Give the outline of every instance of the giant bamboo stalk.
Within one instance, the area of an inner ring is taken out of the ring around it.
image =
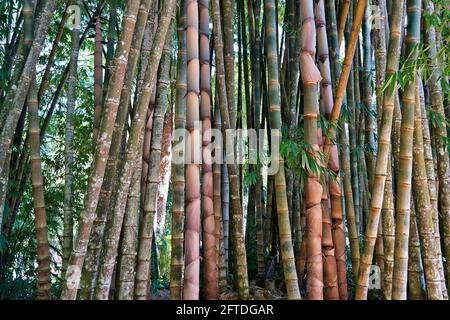
[[[392,294],[392,281],[394,264],[395,232],[394,198],[393,192],[392,171],[392,157],[389,155],[387,167],[387,173],[383,198],[383,205],[381,213],[382,233],[383,240],[384,260],[383,294],[386,300],[391,300]]]
[[[29,119],[30,149],[31,173],[32,188],[36,230],[37,254],[37,261],[38,265],[37,270],[37,298],[45,300],[50,298],[51,282],[50,277],[51,273],[50,266],[50,257],[48,235],[46,218],[46,211],[44,197],[44,192],[40,152],[40,139],[37,92],[35,75],[32,75],[32,79],[30,83],[30,91],[27,99],[27,103]]]
[[[143,206],[145,201],[147,181],[150,164],[150,152],[153,121],[153,114],[156,103],[156,78],[151,85],[151,96],[147,111],[145,126],[145,130],[143,146],[143,161],[141,183],[141,205]],[[145,33],[143,41],[143,48],[146,47],[146,52],[141,56],[139,70],[145,70],[145,67],[148,63],[148,58],[152,43],[154,40],[154,34],[158,25],[158,21],[159,1],[155,1],[152,13],[146,27],[150,31]],[[138,86],[140,86],[144,83],[145,71],[139,73],[138,82]]]
[[[425,300],[426,296],[424,272],[423,267],[419,236],[418,232],[417,221],[414,205],[414,202],[411,203],[410,227],[409,246],[408,269],[408,298],[411,300]],[[420,120],[420,114],[419,117]]]
[[[107,41],[105,57],[105,63],[104,84],[103,88],[104,92],[103,95],[106,96],[107,90],[113,71],[114,66],[113,65],[115,54],[116,45],[117,37],[117,29],[118,17],[117,19],[118,11],[119,1],[115,0],[108,1],[109,7],[108,27],[107,34]],[[94,119],[94,123],[96,122]]]
[[[304,96],[304,109],[305,141],[310,145],[312,157],[319,161],[318,153],[319,149],[317,138],[317,120],[319,108],[317,96],[317,85],[322,79],[320,72],[315,64],[314,60],[316,49],[316,32],[315,27],[312,1],[304,1],[301,3],[302,47],[300,61],[301,74]],[[306,221],[308,237],[307,248],[307,289],[308,299],[314,300],[323,299],[323,270],[321,244],[322,230],[322,215],[321,200],[323,189],[319,179],[319,172],[313,172],[309,169],[305,190],[306,216]]]
[[[261,74],[260,70],[261,66],[261,38],[259,30],[261,10],[260,9],[261,4],[259,0],[257,0],[253,6],[252,1],[248,1],[248,14],[251,45],[251,56],[253,63],[251,63],[252,73],[252,112],[253,123],[252,127],[256,130],[260,129],[261,123]],[[255,196],[256,200],[256,217],[257,239],[257,282],[261,283],[265,278],[264,247],[264,228],[262,219],[264,210],[263,205],[263,201],[261,192],[262,184],[262,175],[257,171],[257,176]],[[246,12],[242,12],[243,17]],[[241,11],[245,11],[243,7]]]
[[[172,216],[172,228],[171,245],[172,243],[171,258],[170,289],[170,299],[179,301],[182,297],[183,277],[184,264],[183,257],[184,230],[185,208],[185,181],[184,164],[172,163],[172,170],[173,195]],[[186,53],[186,1],[182,0],[180,4],[178,26],[178,49],[177,72],[175,111],[175,129],[180,130],[184,130],[186,125],[186,83],[187,79],[186,68],[187,58]],[[184,157],[184,147],[178,155],[173,156]],[[185,136],[182,136],[183,145],[185,148]],[[173,142],[178,144],[181,142]]]
[[[171,146],[173,126],[173,117],[172,106],[169,105],[166,112],[164,120],[161,151],[161,157],[159,169],[159,180],[157,196],[157,207],[156,211],[157,223],[157,236],[160,237],[164,236],[166,225],[166,219],[167,203],[169,191],[169,186],[171,178],[171,172],[170,167],[172,159],[172,153]],[[172,92],[170,91],[170,101],[174,101]]]
[[[29,122],[29,134],[30,138],[29,143],[30,153],[33,206],[35,218],[37,262],[37,299],[42,300],[48,300],[51,296],[51,280],[50,257],[45,201],[40,152],[40,134],[37,90],[36,83],[36,70],[34,66],[34,71],[32,71],[30,84],[27,99],[27,106]],[[24,9],[30,9],[28,14],[24,16],[24,43],[27,51],[29,51],[33,41],[33,16],[35,5],[34,1],[26,0],[24,4]]]
[[[29,150],[27,149],[29,137],[28,135],[23,146],[27,148],[21,155],[16,167],[15,182],[15,188],[13,192],[13,196],[10,197],[9,206],[11,212],[4,226],[4,233],[7,237],[17,214],[20,204],[24,194],[26,182],[29,180],[30,172],[30,167],[28,162]],[[40,139],[42,144],[45,134],[58,103],[62,91],[66,81],[69,70],[70,61],[68,62],[65,68],[58,84],[52,96],[51,101],[40,129],[41,134]],[[80,39],[80,46],[86,38],[89,30],[89,25],[93,20],[91,18]],[[42,86],[42,78],[40,90],[43,95]],[[42,96],[38,94],[38,102]],[[52,61],[48,61],[47,67],[48,69],[48,64]],[[55,41],[52,45],[56,46]],[[101,11],[103,7],[99,9]]]
[[[333,107],[330,118],[330,122],[328,132],[325,136],[326,138],[323,151],[325,156],[326,164],[330,153],[332,144],[329,142],[335,140],[335,132],[337,121],[340,115],[341,108],[345,97],[345,93],[351,69],[353,59],[358,41],[359,33],[363,17],[365,12],[366,0],[359,0],[356,7],[352,24],[351,33],[349,39],[341,72],[339,77],[339,81],[335,93],[335,98]]]
[[[342,43],[346,22],[349,13],[351,1],[349,0],[344,0],[342,4],[343,5],[339,7],[340,14],[339,18],[338,33],[338,48],[340,49]]]
[[[64,32],[67,21],[69,16],[67,11],[73,0],[66,1],[66,6],[62,15],[58,30],[54,40],[52,44],[52,48],[48,57],[48,61],[43,75],[40,84],[38,94],[38,100],[41,100],[48,86],[51,70],[54,65],[57,52],[59,47],[61,43],[61,39]],[[100,16],[101,10],[99,7],[98,13]]]
[[[374,183],[371,194],[370,211],[365,233],[364,248],[361,258],[361,262],[356,289],[355,299],[362,300],[367,298],[370,265],[372,264],[373,253],[378,231],[378,226],[380,214],[383,202],[383,197],[385,186],[387,167],[388,160],[390,156],[390,146],[396,83],[396,79],[394,76],[398,70],[400,45],[400,31],[403,12],[403,0],[393,3],[388,54],[386,68],[386,77],[390,82],[390,87],[384,92],[382,116],[381,125],[379,133],[378,148],[376,160]]]
[[[359,245],[359,239],[356,225],[355,214],[355,210],[351,185],[350,160],[350,152],[348,146],[348,141],[346,129],[344,127],[340,132],[339,139],[342,146],[341,157],[342,169],[343,175],[342,180],[343,184],[345,208],[351,254],[353,278],[356,279],[358,275],[360,254]],[[334,1],[326,1],[326,12],[327,26],[329,38],[330,55],[332,66],[332,73],[334,85],[333,88],[336,88],[340,77],[340,64],[339,59],[338,36],[336,22],[336,13]]]
[[[390,156],[388,161],[384,195],[383,200],[383,205],[381,213],[382,225],[383,250],[384,256],[384,269],[383,284],[382,288],[385,300],[390,300],[392,291],[392,279],[394,259],[395,220],[394,215],[394,202],[392,182],[392,162]],[[387,17],[386,12],[386,5],[385,0],[375,0],[372,4],[379,6],[381,13],[378,21],[379,27],[372,30],[375,61],[375,87],[377,107],[377,127],[380,128],[383,103],[383,94],[382,89],[385,82],[386,60],[386,42],[385,29]]]
[[[203,154],[202,169],[202,198],[203,224],[203,235],[204,265],[204,295],[205,299],[218,299],[218,272],[216,258],[215,222],[214,218],[213,201],[213,176],[211,158],[211,150],[209,145],[211,142],[211,130],[212,128],[210,98],[211,87],[210,78],[210,51],[209,38],[210,34],[209,29],[209,0],[199,0],[200,36],[200,115],[202,122],[202,150]]]
[[[347,289],[346,268],[345,237],[341,201],[341,190],[339,174],[340,170],[338,152],[336,144],[333,144],[329,161],[327,165],[336,175],[335,179],[329,179],[329,189],[331,200],[331,214],[330,216],[332,224],[333,247],[337,268],[337,276],[340,299],[346,300],[348,297]],[[319,63],[318,63],[322,78],[321,87],[321,113],[323,111],[328,120],[332,109],[333,103],[333,94],[329,54],[327,36],[324,1],[321,0],[316,6],[316,20],[318,39],[318,47]]]
[[[447,132],[448,126],[444,125],[440,125],[433,121],[432,126],[432,134],[435,140],[436,147],[437,169],[437,175],[439,182],[439,209],[442,219],[442,223],[444,250],[444,254],[447,262],[446,269],[447,285],[450,285],[450,200],[448,195],[450,194],[450,163],[449,159],[448,148],[444,142],[447,137]],[[429,82],[431,109],[436,115],[438,122],[444,123],[445,116],[443,98],[443,94],[440,80],[442,76],[442,71],[437,57],[438,45],[437,33],[432,23],[428,24],[425,19],[426,32],[425,33],[425,40],[430,49],[428,53],[431,63],[431,76]],[[428,15],[437,14],[432,1],[426,0],[423,4]]]
[[[231,205],[232,209],[232,230],[233,236],[232,240],[235,259],[235,270],[237,278],[236,282],[238,293],[240,299],[247,299],[249,294],[248,287],[247,261],[246,257],[245,244],[243,232],[243,216],[239,193],[240,191],[236,165],[234,163],[227,163],[227,172],[229,177]],[[223,54],[223,45],[219,3],[219,0],[212,0],[213,21],[214,33],[214,46],[216,54],[216,66],[217,70],[216,77],[218,84],[219,103],[222,121],[222,126],[224,130],[235,128],[230,120],[228,109],[226,86],[225,79],[225,70]],[[226,150],[227,153],[233,150]]]
[[[119,163],[119,154],[122,147],[123,133],[129,112],[129,103],[132,90],[132,86],[140,51],[144,54],[150,49],[146,45],[142,45],[144,34],[144,30],[151,29],[146,27],[147,19],[149,15],[151,0],[146,0],[141,2],[138,13],[135,27],[136,31],[133,36],[123,85],[121,91],[120,99],[113,131],[110,150],[106,166],[106,170],[104,179],[100,193],[96,217],[93,223],[81,279],[80,298],[87,299],[91,298],[95,290],[99,266],[99,262],[108,213],[113,210],[114,201],[115,197],[114,193],[116,189]]]
[[[74,154],[73,146],[74,132],[74,113],[76,98],[76,86],[78,62],[79,48],[80,26],[75,25],[72,30],[72,47],[69,71],[67,82],[67,104],[66,117],[65,140],[65,175],[64,198],[64,214],[63,245],[63,257],[61,273],[64,276],[72,249],[73,241],[73,176]]]
[[[235,88],[234,79],[235,75],[234,66],[234,33],[233,29],[234,15],[234,11],[235,1],[229,0],[221,0],[221,13],[223,32],[224,57],[225,69],[225,74],[227,95],[228,107],[230,116],[231,126],[236,128],[237,116],[237,110],[235,100]]]
[[[166,30],[166,39],[161,60],[157,83],[158,87],[156,95],[156,105],[153,117],[153,126],[152,139],[150,149],[150,163],[157,163],[149,168],[143,213],[140,225],[138,258],[136,270],[135,299],[141,300],[147,297],[149,292],[150,278],[151,254],[151,250],[153,239],[153,224],[155,219],[158,189],[159,175],[159,164],[161,157],[163,127],[164,125],[164,117],[167,107],[167,93],[170,83],[169,73],[170,61],[170,54],[172,38],[172,34]],[[163,27],[163,24],[170,22],[171,16],[171,10],[168,15],[163,11],[158,28]],[[144,101],[142,108],[138,103],[143,121],[145,118],[145,109],[148,101]],[[175,6],[174,1],[170,3],[172,12]],[[141,130],[143,127],[143,122],[139,124]]]
[[[419,87],[419,97],[421,104],[421,117],[423,132],[424,155],[428,181],[428,185],[430,197],[430,201],[432,206],[434,230],[440,230],[434,233],[437,249],[441,256],[439,259],[439,267],[441,275],[441,281],[443,292],[443,298],[445,299],[446,290],[445,277],[442,262],[442,254],[440,229],[438,198],[438,189],[435,172],[434,161],[432,149],[432,145],[427,114],[425,107],[425,101],[423,85],[420,80]],[[441,220],[445,225],[445,218]],[[444,231],[444,238],[445,236],[445,229]]]
[[[442,300],[442,293],[441,280],[439,270],[439,262],[437,252],[437,245],[434,236],[434,226],[432,218],[432,212],[433,210],[430,199],[424,155],[423,142],[423,133],[421,129],[416,127],[414,143],[413,184],[414,197],[418,218],[418,227],[421,240],[421,248],[425,273],[427,291],[428,295],[428,299],[437,300]]]
[[[134,296],[135,270],[136,258],[138,246],[138,231],[140,201],[140,187],[142,150],[142,147],[136,157],[134,170],[127,201],[126,209],[123,224],[123,229],[122,244],[117,266],[118,279],[116,285],[117,297],[121,300],[132,300]]]
[[[368,186],[373,186],[373,176],[375,164],[375,137],[376,123],[375,106],[372,102],[372,61],[371,24],[372,22],[369,11],[370,6],[368,2],[366,7],[367,7],[362,30],[363,30],[363,69],[361,73],[362,77],[361,81],[362,101],[366,110],[364,111],[365,117],[365,138],[367,149],[364,155],[367,163],[367,172],[362,172],[368,176]]]
[[[426,296],[426,292],[423,284],[425,283],[423,266],[418,227],[418,223],[416,214],[416,210],[414,206],[414,200],[411,204],[410,227],[409,246],[408,269],[408,295],[411,300],[424,300]],[[417,77],[415,84],[416,85],[415,89],[414,126],[414,133],[413,160],[421,163],[422,157],[425,164],[424,151],[422,125],[422,113],[421,109],[422,99],[420,93],[420,77]]]
[[[403,88],[402,102],[403,102],[401,126],[400,144],[399,165],[397,173],[397,187],[395,237],[394,263],[393,278],[392,299],[397,300],[406,300],[407,295],[408,246],[410,223],[411,183],[412,175],[414,124],[415,90],[415,86],[416,70],[412,69],[413,77]],[[418,56],[418,51],[414,49],[420,40],[420,18],[421,2],[417,0],[407,0],[408,23],[408,27],[405,41],[406,45],[405,56],[415,62]]]
[[[222,198],[221,202],[222,208],[222,229],[223,257],[221,261],[220,268],[220,275],[219,284],[221,293],[227,289],[227,276],[229,272],[229,248],[230,238],[229,223],[230,217],[229,200],[230,202],[229,177],[228,172],[226,164],[221,164],[221,184]]]
[[[9,173],[9,161],[11,153],[11,143],[14,136],[16,127],[25,102],[32,78],[32,76],[35,72],[35,67],[38,61],[41,50],[42,51],[48,28],[57,2],[53,0],[47,0],[42,6],[38,14],[35,18],[34,35],[34,39],[24,64],[23,67],[17,70],[21,70],[17,83],[11,86],[5,98],[4,102],[6,119],[2,126],[2,130],[0,134],[0,222],[3,218],[4,203],[6,198]]]
[[[100,124],[103,98],[103,69],[102,71],[103,53],[102,35],[101,24],[101,17],[99,12],[95,22],[95,39],[94,62],[94,112],[93,135],[93,145],[94,149],[97,138]]]
[[[277,201],[277,211],[279,231],[279,237],[284,275],[288,297],[288,299],[301,299],[300,295],[295,267],[295,261],[292,244],[292,238],[287,199],[286,194],[286,185],[283,158],[278,154],[279,150],[271,150],[273,157],[275,154],[275,161],[278,161],[279,165],[278,171],[275,175],[275,193]],[[276,24],[275,9],[275,1],[271,0],[264,0],[265,22],[265,31],[268,80],[269,86],[268,91],[271,132],[272,137],[276,137],[281,138],[281,128],[280,91],[277,48],[275,28]],[[313,8],[311,3],[310,12],[313,20]],[[310,60],[313,64],[315,60]]]
[[[81,215],[78,231],[69,263],[63,287],[61,298],[72,300],[76,299],[80,278],[92,225],[96,216],[96,212],[101,186],[104,177],[108,155],[110,149],[112,133],[119,103],[121,89],[123,85],[125,73],[132,36],[135,27],[136,17],[140,1],[136,0],[131,0],[127,5],[123,20],[121,39],[119,42],[114,64],[115,66],[106,94],[103,116],[100,127],[100,135],[102,138],[98,139],[94,158],[93,167],[89,176],[87,191],[84,201],[84,208]]]
[[[186,127],[189,132],[187,151],[188,161],[185,167],[186,183],[186,211],[185,234],[185,277],[183,291],[183,298],[187,300],[197,300],[199,297],[199,286],[200,258],[199,254],[200,238],[200,220],[201,202],[200,179],[200,157],[201,153],[199,119],[200,121],[200,107],[199,103],[200,85],[199,37],[199,25],[198,4],[198,0],[187,0],[187,92]]]
[[[162,48],[167,38],[172,36],[168,31],[175,5],[174,1],[168,1],[166,6],[162,12],[159,25],[155,36],[155,40],[152,45],[152,55],[150,56],[145,75],[144,86],[140,88],[140,92],[138,96],[137,108],[134,113],[129,139],[124,158],[123,166],[120,171],[119,176],[120,185],[118,187],[117,196],[109,225],[106,231],[105,238],[106,246],[102,252],[102,260],[96,292],[97,299],[107,299],[113,271],[117,255],[118,241],[122,225],[127,197],[132,176],[131,171],[134,167],[134,160],[139,149],[141,147],[140,138],[144,125],[145,115],[150,97],[150,92],[151,84],[156,76],[159,61],[163,59],[167,69],[170,62],[170,48]],[[143,287],[141,281],[143,264],[149,263],[149,259],[142,258],[142,250],[146,250],[146,254],[150,254],[151,246],[143,248],[140,240],[137,262],[135,290],[135,297],[141,297],[142,290],[146,291],[148,281]],[[160,102],[161,100],[160,112],[159,117],[164,119],[164,113],[166,97],[166,90],[168,86],[168,76],[161,72],[161,85],[162,83]],[[144,213],[141,222],[141,226],[148,226],[148,219],[147,202],[144,208]],[[151,235],[147,238],[148,230],[140,228],[140,239],[151,239]],[[153,178],[156,173],[156,181],[159,173],[159,164],[154,169]],[[159,134],[161,139],[163,120],[161,120]],[[156,187],[155,194],[153,205],[156,206]],[[159,163],[159,158],[156,158],[155,163]],[[159,140],[159,152],[161,143]],[[148,278],[148,274],[143,278]]]
[[[226,273],[225,258],[223,234],[222,204],[222,166],[221,162],[213,163],[213,206],[215,221],[215,231],[216,253],[216,261],[218,269],[218,279],[219,293],[223,293],[226,286]],[[219,109],[216,95],[214,114],[214,128],[220,130],[221,126],[220,110]],[[215,159],[219,159],[223,160],[222,151],[222,146],[216,146],[215,153]]]

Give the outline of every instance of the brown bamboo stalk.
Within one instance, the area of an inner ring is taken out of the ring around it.
[[[200,105],[199,103],[200,85],[199,36],[199,25],[198,0],[187,0],[187,96],[186,127],[189,132],[187,151],[188,161],[185,167],[186,183],[186,211],[185,234],[185,278],[183,292],[183,298],[187,300],[197,300],[199,297],[199,289],[200,255],[199,249],[200,243],[200,218],[201,202],[200,179],[200,164],[201,146],[200,142],[201,136],[199,125],[200,115]]]
[[[340,13],[338,29],[338,48],[340,48],[342,43],[347,17],[348,16],[351,2],[350,0],[344,0],[341,7],[339,9]]]
[[[313,5],[313,1],[304,1],[301,3],[302,47],[300,61],[301,75],[305,102],[304,103],[304,112],[305,140],[310,145],[312,157],[319,161],[318,153],[319,149],[317,138],[317,120],[319,109],[317,94],[317,85],[322,79],[320,73],[315,64],[314,60],[316,49],[316,31],[314,22]],[[319,172],[313,172],[309,169],[305,190],[306,216],[306,222],[308,235],[307,250],[307,289],[308,299],[313,300],[323,300],[323,269],[321,243],[322,233],[322,217],[321,198],[323,193],[323,189],[320,180]]]
[[[101,18],[99,13],[95,22],[95,39],[94,62],[94,112],[93,135],[93,146],[95,147],[99,130],[103,98],[103,68],[102,70],[103,54],[102,34],[101,25]]]
[[[203,153],[202,170],[202,198],[203,224],[203,235],[204,265],[204,297],[209,300],[218,298],[218,272],[216,260],[216,254],[215,225],[213,203],[213,180],[211,148],[210,150],[212,122],[211,120],[210,91],[211,86],[210,79],[210,49],[209,39],[210,35],[209,26],[209,0],[199,0],[200,36],[200,110],[200,118],[202,121],[202,149]]]
[[[50,266],[50,259],[49,244],[46,218],[46,211],[44,197],[44,191],[41,164],[40,150],[38,106],[36,83],[35,77],[33,74],[30,86],[30,92],[27,99],[27,103],[29,118],[30,150],[31,174],[34,214],[35,214],[36,235],[37,249],[37,261],[38,265],[37,272],[37,298],[43,300],[50,299],[51,282],[50,277],[51,273]]]
[[[2,126],[2,130],[0,134],[0,205],[0,222],[3,218],[4,203],[6,198],[10,164],[9,161],[11,154],[11,143],[14,136],[16,127],[25,102],[32,78],[32,76],[35,72],[35,67],[38,61],[41,50],[42,51],[47,32],[56,4],[54,0],[48,0],[43,5],[40,11],[35,18],[34,35],[34,39],[22,69],[21,67],[17,70],[22,70],[18,75],[18,81],[11,86],[5,98],[4,102],[6,119]]]

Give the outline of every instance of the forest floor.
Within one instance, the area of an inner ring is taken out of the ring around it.
[[[259,287],[255,285],[250,284],[249,292],[250,294],[249,300],[283,300],[288,298],[282,293],[284,292],[274,288],[270,289]],[[162,289],[151,295],[151,300],[169,300],[170,295],[170,291],[167,289]],[[228,291],[223,293],[219,296],[219,300],[238,300],[238,296],[237,292],[232,291]]]

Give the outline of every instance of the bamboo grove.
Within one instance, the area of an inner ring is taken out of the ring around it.
[[[447,300],[450,283],[450,194],[449,127],[450,107],[449,22],[450,2],[444,0],[112,0],[9,0],[0,2],[0,299],[129,300],[167,299],[178,300],[290,299],[327,300]]]

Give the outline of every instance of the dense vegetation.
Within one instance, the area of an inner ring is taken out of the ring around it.
[[[0,2],[0,299],[309,299],[313,300],[382,299],[447,300],[450,281],[450,195],[449,130],[450,104],[449,24],[450,2],[446,0],[79,0],[5,0]]]

